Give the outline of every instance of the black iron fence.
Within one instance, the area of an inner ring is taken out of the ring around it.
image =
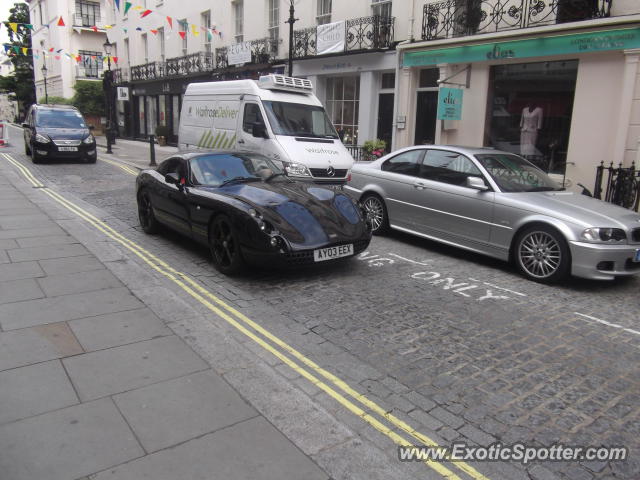
[[[274,63],[276,60],[278,49],[278,43],[276,40],[269,38],[260,39],[249,41],[249,45],[251,50],[251,63],[256,64],[263,64]],[[223,47],[215,50],[215,59],[217,68],[225,68],[229,66],[228,53],[228,47]]]
[[[126,68],[119,68],[112,71],[113,73],[113,84],[118,85],[128,83],[130,80],[130,69]]]
[[[527,28],[569,22],[588,20],[610,16],[611,8],[613,0],[555,0],[551,1],[541,0],[446,0],[435,3],[426,3],[423,8],[422,36],[423,40],[431,40]]]
[[[131,81],[149,80],[152,79],[160,78],[165,76],[165,62],[151,62],[146,64],[134,66],[130,68],[130,77]]]
[[[175,58],[167,59],[165,63],[166,65],[165,69],[167,77],[187,75],[194,73],[203,73],[214,70],[215,67],[213,54],[208,52],[197,52],[195,53]]]
[[[639,211],[640,201],[640,170],[637,170],[633,162],[630,167],[624,167],[620,164],[617,168],[613,166],[613,161],[607,168],[602,161],[597,168],[593,196],[596,198],[637,211]]]
[[[370,153],[366,152],[363,146],[353,145],[344,145],[356,162],[369,161],[373,161],[380,157],[378,157]]]
[[[394,25],[395,17],[375,15],[371,16],[345,20],[345,43],[344,52],[352,52],[370,50],[382,50],[392,48],[394,43]],[[317,55],[317,26],[294,31],[294,42],[293,57],[298,59],[312,57]]]

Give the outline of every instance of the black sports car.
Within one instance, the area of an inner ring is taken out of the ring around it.
[[[367,248],[371,238],[371,226],[358,204],[342,191],[290,180],[276,163],[259,154],[235,152],[189,153],[176,155],[162,162],[156,170],[143,170],[137,178],[137,197],[140,223],[146,233],[156,233],[160,223],[209,246],[216,267],[221,273],[232,274],[241,270],[245,262],[286,266],[310,264],[353,256]]]

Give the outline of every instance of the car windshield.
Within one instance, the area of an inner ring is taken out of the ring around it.
[[[36,115],[36,126],[40,127],[55,128],[86,128],[84,120],[81,114],[74,110],[39,110]]]
[[[339,139],[338,135],[325,112],[323,108],[319,106],[307,105],[294,103],[267,101],[263,101],[267,115],[273,131],[277,135]]]
[[[191,159],[190,162],[193,183],[201,185],[218,187],[231,181],[256,181],[269,178],[276,174],[280,174],[284,173],[281,168],[269,159],[260,155],[234,154],[211,154],[196,157]]]
[[[564,190],[544,172],[526,160],[516,155],[499,153],[493,153],[491,154],[475,154],[476,158],[488,172],[503,192],[527,192]]]

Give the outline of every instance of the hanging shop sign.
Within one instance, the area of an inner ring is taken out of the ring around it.
[[[229,46],[227,52],[228,61],[229,65],[238,65],[252,62],[250,42],[243,42],[235,44]]]
[[[403,60],[403,67],[411,67],[452,63],[464,63],[508,59],[514,59],[545,56],[640,48],[640,28],[629,28],[576,34],[561,35],[513,41],[428,50],[404,53]]]
[[[127,87],[117,87],[117,99],[121,101],[129,101],[129,88]]]
[[[317,34],[316,49],[317,55],[321,55],[333,53],[340,53],[345,51],[345,21],[340,21],[327,24],[319,25],[317,27]]]
[[[438,98],[437,119],[442,120],[461,120],[462,114],[463,90],[458,88],[440,88]]]

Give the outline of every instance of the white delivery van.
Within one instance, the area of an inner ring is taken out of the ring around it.
[[[179,128],[179,150],[241,150],[261,153],[282,164],[289,176],[298,180],[308,180],[320,183],[345,183],[354,161],[352,157],[340,140],[321,103],[314,94],[309,80],[271,74],[263,76],[258,80],[238,80],[189,84],[184,95]]]

